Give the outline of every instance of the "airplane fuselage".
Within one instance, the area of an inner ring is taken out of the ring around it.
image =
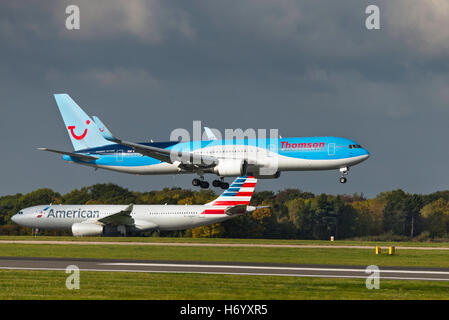
[[[273,173],[285,171],[330,170],[353,166],[369,158],[369,152],[350,139],[334,137],[307,137],[305,138],[255,139],[233,140],[224,140],[177,142],[142,143],[142,144],[174,151],[187,151],[202,155],[223,159],[242,159],[249,162],[249,173],[259,176],[257,172],[251,172],[251,168],[265,168]],[[186,173],[191,173],[191,171],[183,170],[178,164],[163,162],[153,158],[141,155],[132,148],[117,144],[104,145],[106,146],[76,151],[78,153],[97,157],[97,160],[84,161],[67,155],[62,156],[64,160],[84,165],[126,173],[148,175]],[[215,173],[211,171],[204,170],[204,173]]]
[[[130,215],[134,223],[140,231],[155,229],[162,230],[183,230],[224,221],[237,215],[227,215],[223,209],[219,209],[203,205],[134,205]],[[56,205],[46,206],[42,205],[24,209],[13,217],[14,222],[23,226],[28,227],[42,229],[53,229],[70,230],[75,223],[86,223],[93,222],[108,216],[127,207],[126,205]]]

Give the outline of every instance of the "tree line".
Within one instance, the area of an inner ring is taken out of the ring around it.
[[[426,195],[407,193],[400,189],[381,193],[375,197],[367,199],[362,194],[342,195],[315,194],[295,189],[288,189],[277,192],[267,191],[255,192],[251,201],[252,206],[269,206],[270,209],[264,208],[219,224],[204,226],[189,230],[160,233],[161,236],[196,237],[253,238],[294,239],[328,239],[332,236],[337,239],[408,240],[448,239],[449,235],[449,191],[441,191]],[[161,190],[145,192],[130,191],[115,184],[96,184],[91,186],[76,189],[64,195],[47,188],[42,188],[26,194],[9,195],[0,197],[0,235],[20,235],[31,234],[31,230],[14,224],[10,219],[13,214],[26,207],[51,203],[56,204],[203,204],[217,197],[213,190],[202,190],[196,191],[178,188],[165,188]],[[54,235],[70,235],[70,231],[44,231],[43,234]],[[155,232],[148,232],[143,235],[155,236]]]

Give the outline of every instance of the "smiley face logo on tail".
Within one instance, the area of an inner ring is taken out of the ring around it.
[[[77,140],[81,140],[84,139],[87,134],[88,129],[86,128],[84,131],[82,135],[77,135],[74,130],[75,130],[76,126],[68,126],[68,130],[69,129],[71,134],[73,138]],[[90,124],[90,120],[87,120],[86,123],[86,125],[88,125]]]

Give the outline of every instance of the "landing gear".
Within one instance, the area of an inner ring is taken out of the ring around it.
[[[212,183],[213,186],[216,187],[220,187],[220,188],[225,190],[229,188],[229,183],[224,182],[223,178],[219,179],[221,180],[214,180]]]
[[[339,182],[343,184],[347,182],[347,178],[345,177],[348,173],[349,169],[348,167],[342,167],[344,168],[340,168],[340,172],[342,176],[340,177]]]
[[[210,187],[209,182],[208,182],[203,179],[205,178],[201,176],[200,179],[196,178],[192,180],[192,185],[196,187],[198,187],[198,186],[204,189],[206,189]],[[220,180],[213,180],[212,183],[213,186],[218,188],[218,187],[225,190],[229,188],[229,183],[225,182],[224,181],[222,177]]]
[[[192,185],[195,186],[199,186],[204,189],[210,188],[209,187],[209,182],[195,178],[195,179],[192,180]]]

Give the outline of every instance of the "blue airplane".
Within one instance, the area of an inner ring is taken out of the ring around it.
[[[228,190],[229,184],[224,181],[224,177],[253,176],[260,179],[279,178],[281,171],[340,170],[340,182],[346,184],[349,168],[369,158],[369,152],[355,141],[338,137],[300,137],[252,139],[247,138],[222,140],[217,139],[209,128],[204,129],[210,139],[199,141],[180,141],[135,143],[122,140],[114,136],[98,117],[89,117],[72,99],[68,94],[55,94],[54,96],[75,151],[69,152],[45,148],[38,149],[63,154],[63,160],[77,164],[131,174],[148,175],[179,174],[192,173],[200,176],[192,180],[193,185],[208,189],[209,183],[203,179],[205,174],[214,174],[220,177],[212,182],[213,186]]]

